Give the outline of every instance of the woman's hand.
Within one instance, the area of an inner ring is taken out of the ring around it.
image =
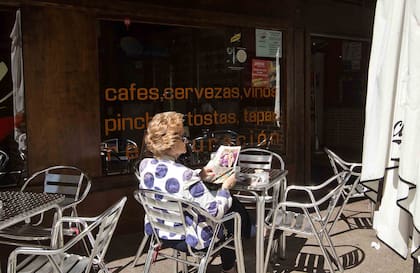
[[[224,189],[228,190],[234,187],[236,183],[236,179],[235,174],[230,175],[227,179],[226,177],[225,181],[222,184],[222,189]]]
[[[203,167],[200,173],[200,178],[204,181],[211,181],[215,175],[215,174],[212,167],[206,166],[204,167]]]

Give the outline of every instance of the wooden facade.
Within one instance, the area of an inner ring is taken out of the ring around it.
[[[53,164],[65,164],[76,165],[85,170],[93,177],[101,177],[101,166],[98,148],[101,139],[100,134],[97,31],[98,19],[121,20],[128,17],[133,21],[175,25],[198,26],[236,26],[274,28],[284,31],[288,38],[284,45],[286,54],[286,86],[287,106],[285,110],[287,119],[285,159],[289,170],[289,182],[300,184],[308,178],[310,165],[310,145],[308,136],[310,131],[309,108],[309,80],[310,34],[370,38],[372,26],[374,9],[373,1],[359,1],[355,4],[329,0],[224,1],[220,0],[214,1],[110,1],[92,0],[88,1],[46,0],[39,1],[21,0],[0,0],[0,8],[14,10],[20,8],[22,12],[22,20],[28,147],[28,173]]]

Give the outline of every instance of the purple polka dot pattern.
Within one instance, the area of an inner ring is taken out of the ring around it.
[[[153,233],[153,229],[150,223],[146,223],[145,226],[145,233],[149,235],[152,235]]]
[[[204,244],[205,249],[206,248],[210,245],[210,241],[205,241]]]
[[[198,243],[198,238],[195,237],[191,235],[187,235],[186,240],[185,238],[186,243],[193,247],[195,247]]]
[[[188,226],[192,226],[193,224],[193,220],[191,216],[186,215],[185,220],[185,221],[187,225]]]
[[[215,201],[213,202],[211,202],[208,206],[207,211],[212,215],[216,215],[218,210],[217,207],[217,202]]]
[[[229,191],[227,190],[220,190],[219,192],[219,196],[222,197],[229,198],[231,196]]]
[[[207,226],[203,228],[200,235],[203,240],[205,241],[209,241],[211,238],[213,234],[213,229],[209,226]]]
[[[206,218],[202,215],[198,215],[197,220],[198,223],[205,222],[206,220]]]
[[[175,193],[179,192],[180,186],[179,181],[175,178],[171,178],[166,181],[166,183],[165,188],[168,193]]]
[[[186,181],[191,179],[193,175],[193,171],[189,169],[187,169],[183,174],[183,180]]]
[[[161,178],[165,177],[168,171],[168,166],[164,164],[158,164],[156,167],[156,169],[155,174],[156,178]]]
[[[197,198],[203,195],[205,191],[204,186],[202,183],[195,183],[195,184],[191,186],[189,190],[191,194],[194,198]]]
[[[180,198],[185,198],[204,209],[210,214],[216,217],[221,217],[225,211],[229,209],[231,202],[231,195],[227,190],[209,191],[199,179],[198,174],[194,171],[169,159],[162,160],[154,158],[147,158],[142,160],[139,166],[140,176],[143,178],[140,187],[154,190],[158,192],[167,193]],[[214,230],[214,226],[208,221],[206,217],[191,209],[184,205],[184,207],[190,212],[185,214],[186,234],[178,234],[174,232],[165,231],[158,229],[155,230],[159,237],[163,239],[179,240],[183,240],[192,247],[198,249],[202,249],[206,247],[210,244]],[[153,229],[146,217],[145,219],[145,233],[149,235],[153,235]],[[166,222],[162,220],[158,220],[159,223],[176,227],[181,226],[181,223]],[[218,233],[216,236],[218,240],[223,238],[223,229],[219,229]],[[157,193],[153,196],[157,200],[163,200],[163,195]],[[160,210],[166,214],[169,210]]]
[[[153,174],[152,174],[148,172],[149,173],[144,174],[144,178],[143,176],[145,186],[150,189],[151,188],[153,187],[154,183],[154,178]]]
[[[139,168],[139,172],[141,173],[145,168],[148,162],[148,161],[145,160],[141,162]]]

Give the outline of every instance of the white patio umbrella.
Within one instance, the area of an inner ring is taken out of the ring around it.
[[[10,37],[12,41],[11,44],[11,67],[13,86],[13,102],[14,108],[15,128],[15,132],[14,137],[19,146],[19,150],[26,150],[26,143],[21,139],[26,139],[26,135],[19,130],[19,125],[24,117],[24,90],[23,67],[22,44],[21,17],[20,10],[16,10],[16,16],[15,23],[11,32]]]
[[[377,0],[371,55],[369,67],[363,152],[362,183],[370,189],[376,190],[379,183],[382,188],[379,210],[375,212],[373,225],[377,232],[377,237],[406,259],[410,253],[415,257],[419,257],[420,235],[420,194],[416,189],[420,182],[420,30],[420,0]]]

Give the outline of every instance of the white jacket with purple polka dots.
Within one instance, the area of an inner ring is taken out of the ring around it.
[[[195,171],[183,165],[168,159],[145,158],[140,162],[139,171],[141,180],[138,188],[150,189],[171,194],[175,196],[198,204],[211,215],[217,218],[222,218],[232,205],[232,199],[228,190],[220,189],[216,191],[210,191],[201,180],[197,171]],[[182,234],[168,233],[158,230],[158,236],[163,239],[172,240],[185,240],[187,244],[196,249],[202,249],[207,247],[210,243],[213,233],[213,227],[205,219],[203,215],[190,215],[192,219],[185,219],[188,226],[188,233],[186,239]],[[145,233],[149,235],[153,233],[152,229],[145,216]],[[223,236],[222,231],[218,235],[218,240]],[[174,223],[166,223],[165,224],[174,226]]]

